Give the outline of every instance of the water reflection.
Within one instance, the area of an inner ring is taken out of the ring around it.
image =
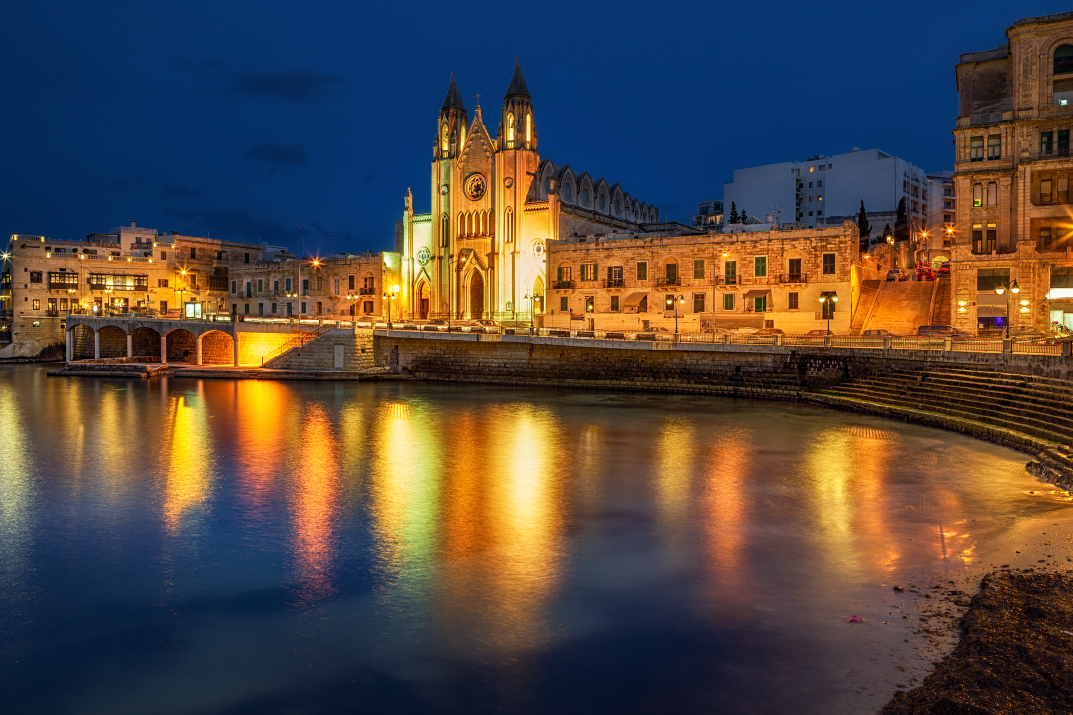
[[[314,404],[306,408],[298,440],[297,459],[294,465],[294,484],[291,491],[293,539],[296,577],[303,603],[311,603],[331,595],[335,552],[333,534],[339,495],[339,470],[337,460],[339,449],[332,420],[322,405]]]
[[[163,520],[168,535],[179,534],[187,517],[205,502],[209,493],[212,464],[212,442],[207,423],[205,410],[195,396],[181,395],[171,402],[168,413],[164,457],[166,465],[166,475],[163,510]],[[114,439],[109,441],[122,444],[122,440]],[[188,404],[188,398],[192,398],[193,404]]]

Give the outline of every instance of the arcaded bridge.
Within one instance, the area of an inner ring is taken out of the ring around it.
[[[194,320],[139,317],[102,317],[69,315],[66,320],[66,357],[68,362],[85,359],[120,358],[144,358],[146,362],[183,362],[201,365],[257,365],[279,354],[289,346],[305,341],[330,327],[348,327],[352,324],[311,320],[263,319],[236,321],[230,318]]]

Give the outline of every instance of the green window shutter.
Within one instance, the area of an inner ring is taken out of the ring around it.
[[[562,282],[563,278],[563,269],[564,268],[560,267],[557,270],[557,280]]]

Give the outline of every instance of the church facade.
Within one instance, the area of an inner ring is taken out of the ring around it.
[[[502,103],[495,137],[486,129],[479,104],[471,121],[453,78],[437,120],[430,177],[430,212],[415,213],[413,192],[408,191],[397,249],[403,256],[403,282],[396,300],[405,317],[420,320],[431,318],[492,319],[505,322],[522,321],[544,314],[548,275],[546,260],[548,241],[578,235],[639,232],[656,228],[659,218],[658,208],[632,198],[622,187],[540,158],[533,104],[518,62]]]

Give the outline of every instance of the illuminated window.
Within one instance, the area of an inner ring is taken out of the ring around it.
[[[40,300],[35,298],[32,302],[32,309],[36,311],[40,309]]]
[[[507,122],[507,134],[508,148],[512,148],[515,137],[515,121],[513,113],[508,113]]]
[[[461,152],[465,144],[466,128],[463,124],[460,128],[459,139],[459,151]]]
[[[973,185],[973,207],[981,207],[983,204],[983,185],[978,183]]]
[[[970,137],[970,161],[975,162],[984,161],[984,137],[982,136]]]
[[[442,126],[441,141],[441,152],[445,157],[448,153],[449,148],[448,137],[448,127],[446,123]]]
[[[592,263],[581,264],[581,281],[595,281],[597,273],[597,264]]]
[[[525,130],[526,134],[525,140],[527,144],[531,143],[532,139],[532,135],[531,131],[532,125],[532,117],[531,113],[527,113],[526,122],[526,126]]]
[[[1048,179],[1040,181],[1040,202],[1052,202],[1052,181]]]

